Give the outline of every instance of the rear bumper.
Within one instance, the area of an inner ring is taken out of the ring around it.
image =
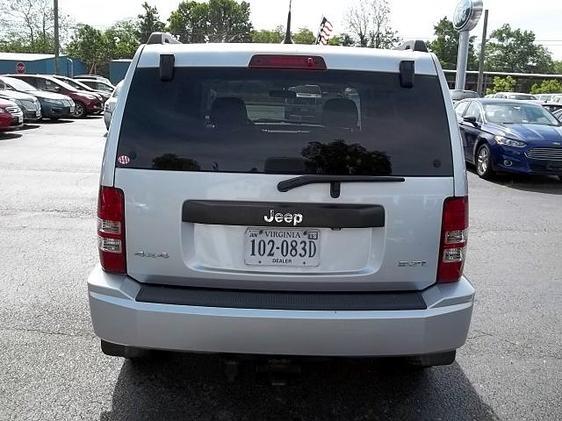
[[[141,285],[127,276],[107,274],[97,266],[88,279],[90,309],[95,332],[101,339],[118,344],[148,348],[183,351],[251,354],[334,356],[383,356],[420,355],[457,349],[465,343],[471,319],[474,291],[468,280],[464,278],[458,283],[432,286],[421,293],[428,309],[417,310],[335,311],[226,308],[140,302],[135,299]]]

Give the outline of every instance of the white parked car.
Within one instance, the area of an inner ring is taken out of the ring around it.
[[[154,349],[179,351],[248,354],[380,357],[399,356],[421,366],[450,364],[467,337],[473,306],[474,289],[463,274],[468,226],[467,182],[461,139],[444,75],[435,55],[420,50],[388,50],[269,44],[179,44],[159,33],[138,49],[124,80],[107,139],[100,181],[97,228],[100,263],[87,279],[93,327],[106,354],[134,358],[146,356]],[[294,86],[317,86],[328,94],[316,119],[285,119],[286,99],[297,98]],[[354,100],[345,96],[353,90]]]
[[[104,105],[104,122],[107,130],[109,130],[110,125],[113,112],[115,108],[123,82],[121,80],[116,86],[111,96]]]

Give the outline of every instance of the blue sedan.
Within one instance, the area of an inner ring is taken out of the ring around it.
[[[458,102],[455,107],[461,133],[466,161],[475,165],[477,174],[483,178],[491,178],[495,172],[506,172],[539,175],[555,175],[562,178],[562,127],[556,118],[538,103],[522,101],[482,98],[480,99],[469,99]]]

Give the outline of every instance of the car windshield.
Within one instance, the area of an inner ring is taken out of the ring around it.
[[[530,104],[518,103],[508,103],[506,104],[483,104],[485,114],[487,121],[500,124],[538,124],[555,126],[559,125],[556,119],[547,111],[543,107]]]
[[[179,68],[175,69],[173,81],[161,81],[158,68],[137,68],[128,93],[120,134],[118,155],[132,157],[126,167],[165,170],[292,174],[436,176],[452,176],[452,162],[449,130],[445,105],[437,76],[417,75],[413,88],[401,88],[398,73],[386,73],[330,70],[324,72],[261,70],[241,68]],[[304,89],[313,91],[312,97],[298,94]]]
[[[64,81],[54,78],[53,79],[49,79],[51,80],[55,83],[64,88],[70,91],[77,91],[79,90]]]
[[[459,100],[467,98],[475,98],[479,97],[478,93],[477,92],[469,91],[456,90],[452,90],[451,93],[451,98],[454,100]]]
[[[537,98],[535,96],[527,94],[508,94],[507,93],[506,98],[510,99],[523,100],[537,100]]]
[[[99,81],[97,81],[97,87],[100,91],[101,90],[111,93],[114,89],[114,87],[103,82]]]
[[[18,91],[24,91],[28,92],[37,90],[35,87],[29,84],[28,83],[18,79],[9,77],[2,77],[1,80],[5,83],[10,86],[14,89]]]
[[[59,79],[59,81],[62,81],[67,84],[79,90],[92,91],[92,89],[86,85],[83,84],[77,81],[76,81],[69,79]]]

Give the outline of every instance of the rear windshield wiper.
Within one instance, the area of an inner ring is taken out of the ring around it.
[[[389,176],[378,176],[356,175],[345,175],[341,176],[335,175],[303,175],[279,182],[277,186],[278,191],[285,192],[298,187],[310,184],[326,183],[330,183],[330,193],[331,197],[336,198],[340,196],[341,187],[340,183],[353,182],[405,182],[405,177]]]

